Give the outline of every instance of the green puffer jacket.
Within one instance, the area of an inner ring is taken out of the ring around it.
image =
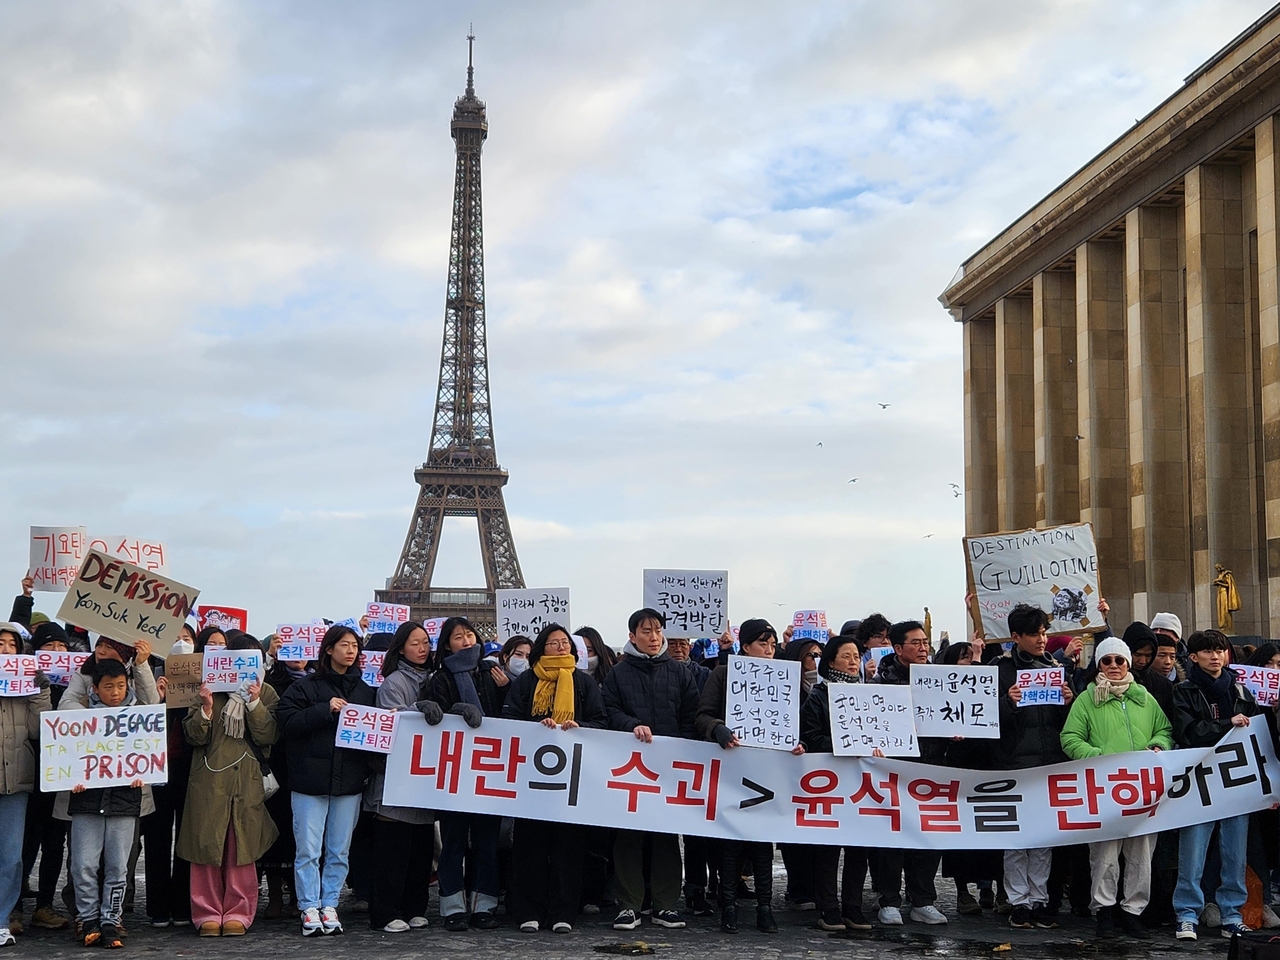
[[[1165,750],[1173,748],[1170,723],[1154,697],[1134,679],[1122,698],[1111,698],[1099,706],[1094,699],[1096,683],[1092,683],[1075,698],[1061,734],[1062,749],[1073,760],[1141,750],[1156,747]]]

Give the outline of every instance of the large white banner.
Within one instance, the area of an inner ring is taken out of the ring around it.
[[[647,745],[627,733],[585,729],[557,731],[529,722],[487,719],[474,731],[452,715],[433,728],[417,713],[402,712],[387,765],[383,802],[389,805],[468,812],[722,838],[829,844],[873,842],[887,847],[953,849],[1017,849],[1082,843],[1156,832],[1264,809],[1279,801],[1280,774],[1268,731],[1260,717],[1210,748],[1121,754],[1027,770],[969,771],[898,760],[791,754],[746,746],[725,750],[713,743],[659,737]]]
[[[1085,523],[963,538],[969,586],[979,610],[982,630],[987,640],[1010,637],[1006,618],[1014,606],[1022,602],[1039,606],[1053,618],[1047,632],[1054,634],[1091,632],[1106,622],[1098,608],[1100,594],[1096,549],[1091,524]]]

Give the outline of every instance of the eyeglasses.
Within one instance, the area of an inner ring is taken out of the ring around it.
[[[926,639],[917,639],[915,640],[904,640],[902,643],[903,646],[907,646],[925,648],[929,647],[929,641]]]
[[[1099,665],[1104,667],[1120,665],[1126,663],[1123,657],[1115,656],[1105,656],[1098,661]]]

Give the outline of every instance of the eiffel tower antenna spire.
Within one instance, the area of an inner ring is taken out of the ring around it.
[[[428,459],[414,473],[420,492],[396,571],[376,597],[380,602],[410,605],[413,619],[455,615],[467,616],[484,636],[496,635],[495,589],[525,586],[502,493],[509,474],[498,465],[493,437],[487,354],[481,190],[481,150],[487,134],[486,104],[475,96],[473,81],[473,34],[469,34],[467,92],[455,101],[451,129],[456,155],[453,209],[440,372]],[[445,517],[476,517],[486,581],[484,587],[434,587],[433,578]]]
[[[474,97],[474,85],[473,48],[475,39],[473,24],[469,25],[468,42],[468,58],[467,79],[466,96],[470,97]]]

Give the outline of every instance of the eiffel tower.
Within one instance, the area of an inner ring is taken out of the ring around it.
[[[386,589],[375,591],[377,601],[410,605],[412,619],[457,615],[467,616],[483,635],[496,636],[495,589],[525,586],[502,493],[510,475],[498,465],[492,432],[486,340],[481,185],[481,149],[487,135],[486,104],[474,95],[472,50],[475,37],[470,34],[466,93],[455,102],[450,132],[456,144],[455,182],[442,354],[432,436],[427,460],[413,473],[421,489],[396,570]],[[432,583],[445,517],[476,517],[487,586],[480,588],[435,587]]]

